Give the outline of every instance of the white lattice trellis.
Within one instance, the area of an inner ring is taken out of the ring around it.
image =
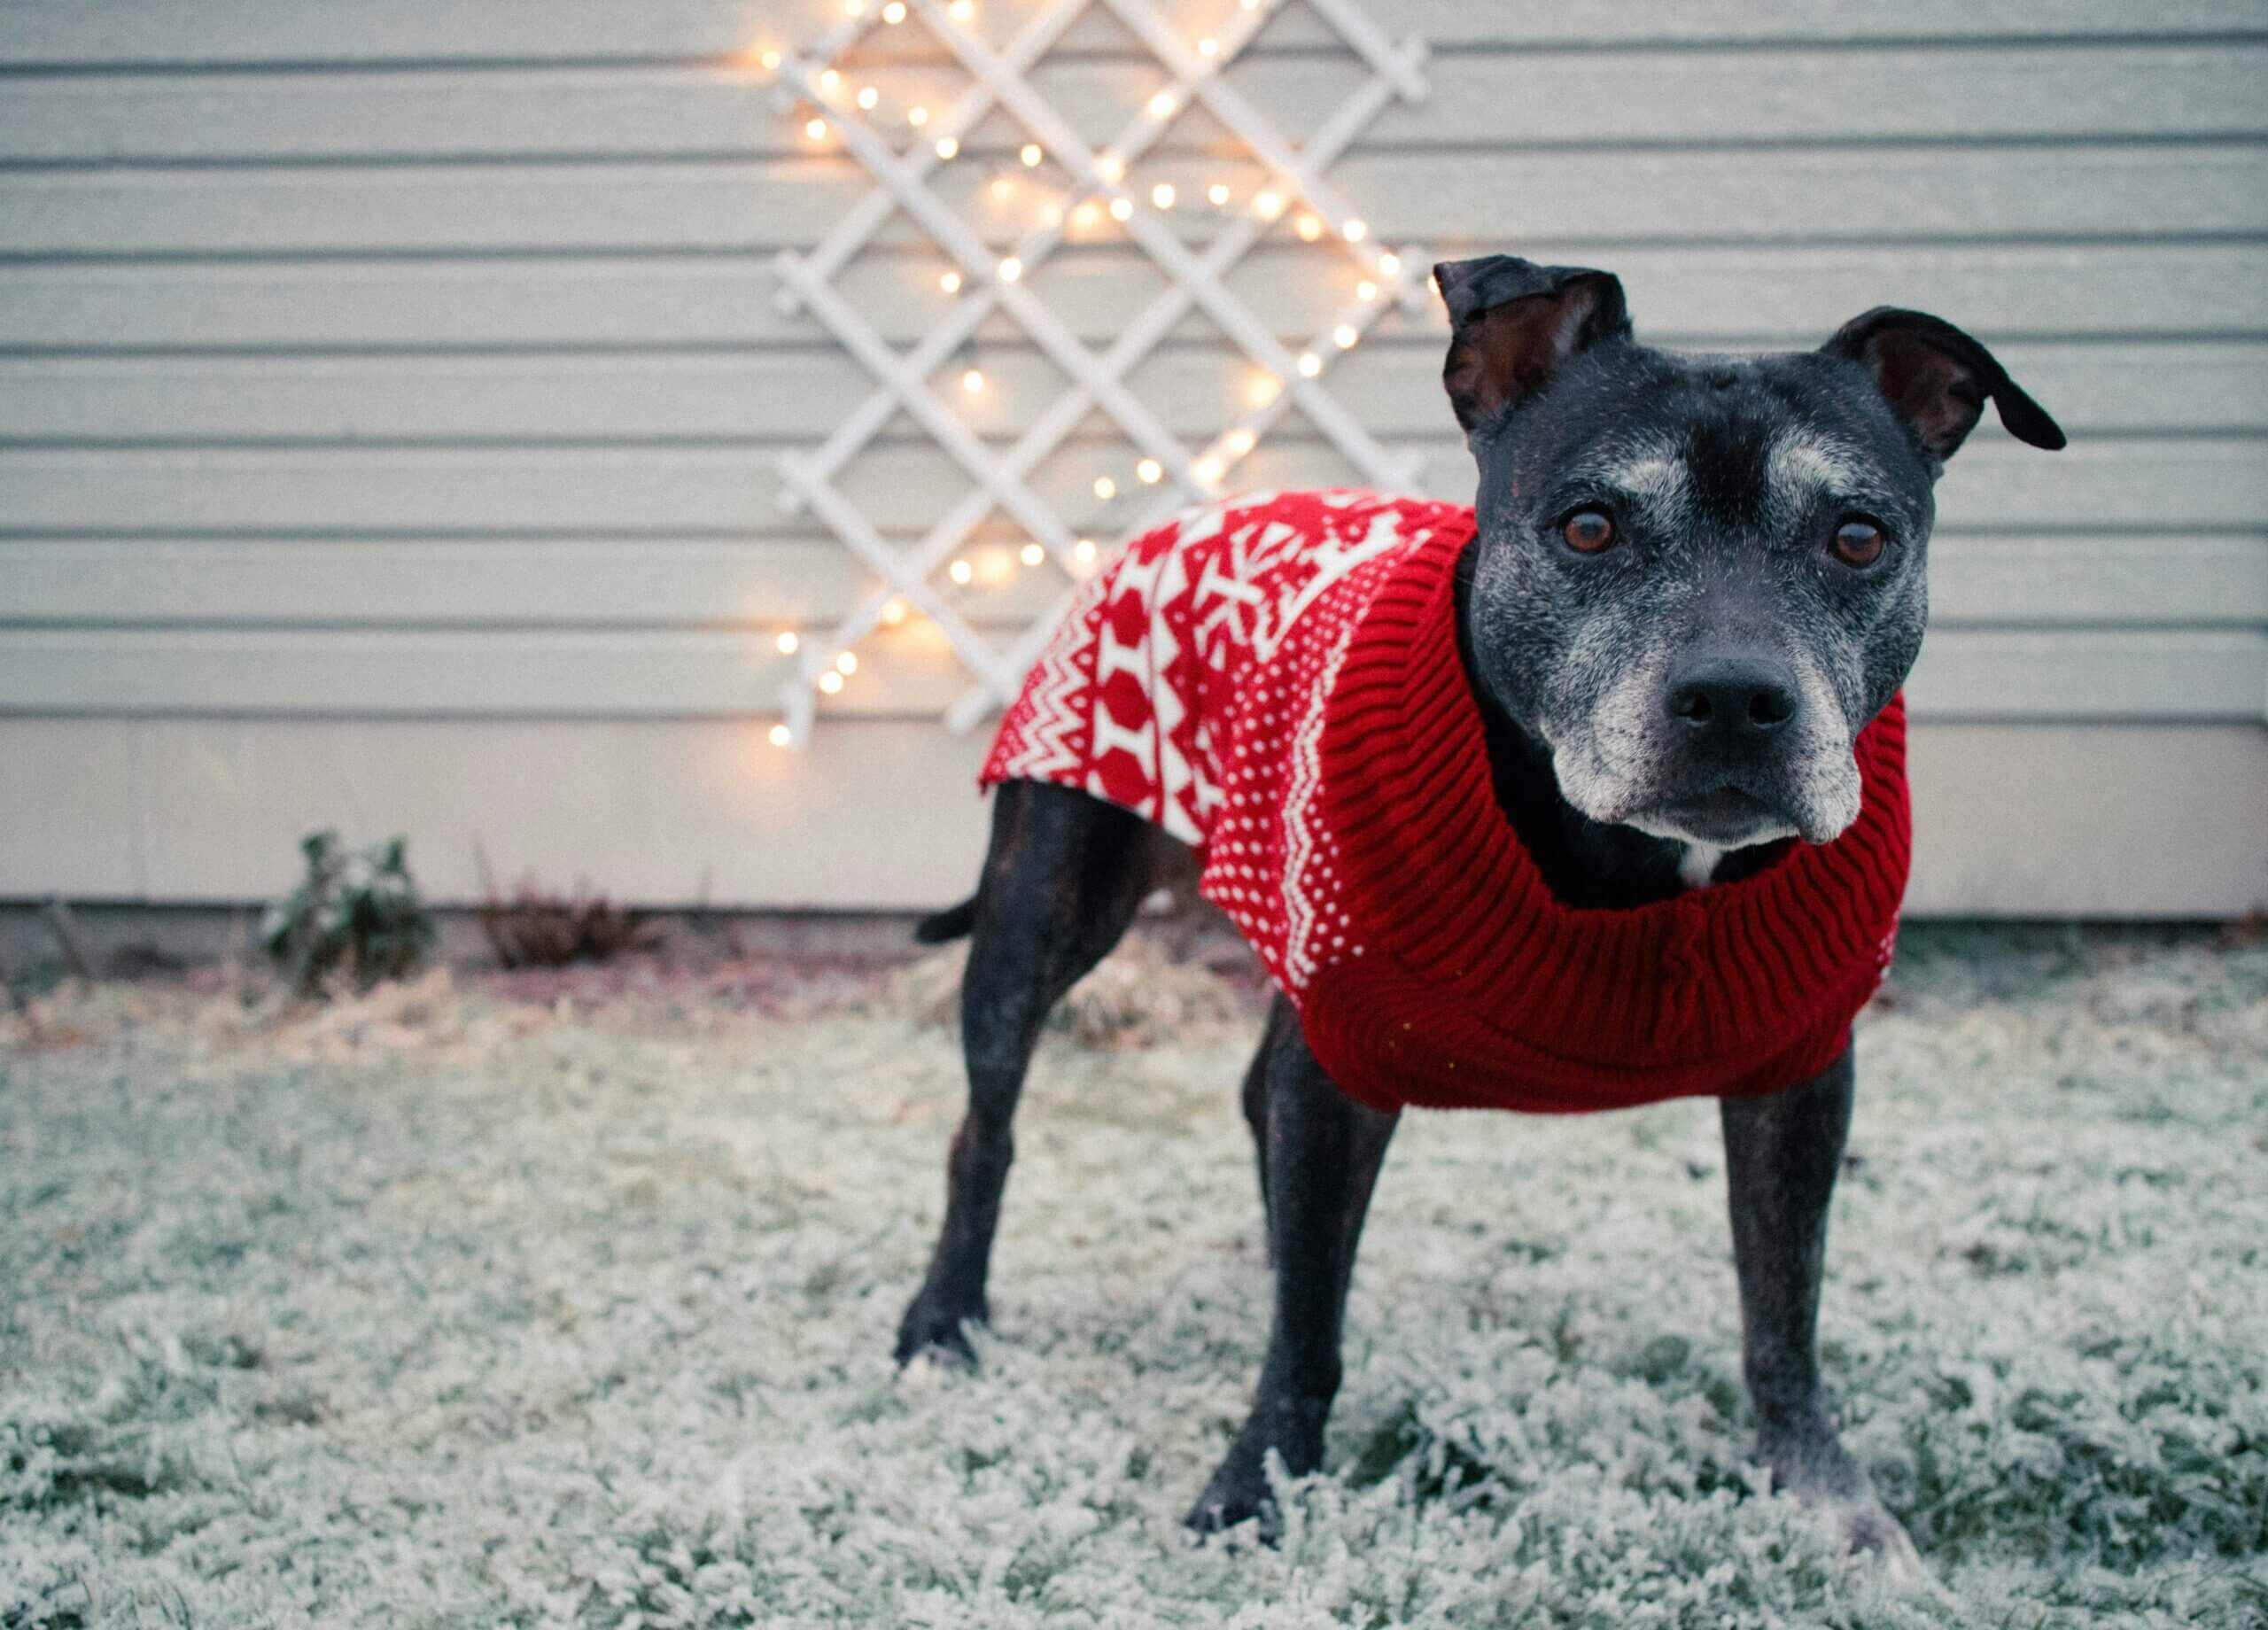
[[[971,0],[846,0],[844,19],[807,51],[765,53],[764,66],[815,109],[811,134],[838,142],[878,183],[808,252],[777,257],[781,309],[808,309],[874,377],[878,387],[812,452],[781,459],[782,502],[816,516],[881,581],[832,631],[801,640],[774,741],[801,745],[814,722],[814,689],[840,687],[846,651],[906,606],[930,618],[975,681],[944,713],[949,726],[965,731],[1009,699],[1060,614],[1060,605],[1003,648],[984,638],[929,580],[998,508],[1075,581],[1091,565],[1094,545],[1027,484],[1031,473],[1098,408],[1119,430],[1160,488],[1132,521],[1139,531],[1194,500],[1219,495],[1231,471],[1294,405],[1371,484],[1394,487],[1416,481],[1418,462],[1385,450],[1325,388],[1330,368],[1396,299],[1416,303],[1425,291],[1425,254],[1414,245],[1383,249],[1323,178],[1325,171],[1392,98],[1425,96],[1423,43],[1392,43],[1350,0],[1303,0],[1368,67],[1364,82],[1298,147],[1220,75],[1285,0],[1235,0],[1216,34],[1185,43],[1148,0],[1045,0],[997,50],[974,28]],[[1265,169],[1270,180],[1206,242],[1192,245],[1129,188],[1129,173],[1182,113],[1200,105]],[[1064,242],[1078,211],[1107,213],[1164,275],[1165,285],[1099,353],[1088,348],[1031,289],[1029,276]],[[1042,151],[1070,177],[1070,193],[1006,252],[989,246],[930,184],[968,134],[998,109],[1029,136],[1025,163]],[[1027,77],[1082,15],[1095,8],[1113,15],[1162,66],[1170,78],[1099,148],[1090,146]],[[1192,309],[1203,313],[1261,371],[1254,403],[1192,454],[1123,383]],[[999,310],[1006,311],[1069,384],[1004,452],[989,446],[927,382]],[[910,547],[893,546],[835,485],[835,477],[901,408],[969,475],[974,486]],[[1227,286],[1226,275],[1277,223],[1295,218],[1301,237],[1355,257],[1364,271],[1359,297],[1332,315],[1307,346],[1293,352]],[[944,280],[958,297],[925,336],[901,353],[837,291],[833,280],[901,209],[953,263]],[[967,89],[920,127],[905,151],[869,117],[874,94],[851,85],[835,64],[868,30],[918,18],[968,75]]]

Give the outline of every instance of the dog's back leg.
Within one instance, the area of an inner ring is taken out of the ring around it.
[[[1048,1012],[1120,939],[1161,867],[1163,839],[1155,827],[1127,810],[1054,784],[1012,780],[996,788],[990,849],[970,918],[972,942],[961,995],[962,1038],[969,1083],[968,1109],[950,1148],[945,1220],[927,1277],[902,1321],[895,1349],[900,1362],[931,1347],[967,1354],[962,1323],[987,1317],[986,1285],[1001,1195],[1013,1157],[1012,1122],[1029,1060]]]

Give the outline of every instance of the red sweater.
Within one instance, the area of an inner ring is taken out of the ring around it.
[[[1767,1093],[1807,1079],[1832,1062],[1887,967],[1911,850],[1902,701],[1895,700],[1858,738],[1863,808],[1851,829],[1826,846],[1797,845],[1757,876],[1629,910],[1573,909],[1552,897],[1494,796],[1480,718],[1456,648],[1453,566],[1475,523],[1464,507],[1336,492],[1255,495],[1192,514],[1130,542],[1089,580],[1003,723],[981,780],[1043,780],[1077,788],[1140,813],[1199,851],[1201,892],[1231,916],[1296,1010],[1311,1051],[1340,1087],[1366,1104],[1572,1112],[1624,1107],[1677,1096]]]

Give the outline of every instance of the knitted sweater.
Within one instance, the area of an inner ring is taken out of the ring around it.
[[[1553,897],[1495,798],[1481,719],[1456,648],[1453,567],[1475,524],[1463,507],[1337,491],[1255,495],[1192,513],[1130,541],[1087,582],[1004,720],[980,780],[1039,780],[1076,788],[1139,813],[1199,852],[1201,892],[1231,917],[1295,1008],[1311,1051],[1342,1091],[1373,1106],[1495,1107],[1547,1113],[1614,1109],[1678,1096],[1768,1093],[1808,1079],[1831,1063],[1888,965],[1910,853],[1903,702],[1896,699],[1858,738],[1863,808],[1851,829],[1826,846],[1797,845],[1755,876],[1628,910],[1572,909]]]

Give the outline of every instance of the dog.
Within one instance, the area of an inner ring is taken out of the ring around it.
[[[1717,900],[1770,898],[1803,932],[1839,943],[1835,896],[1802,867],[1876,826],[1868,909],[1893,928],[1904,878],[1901,687],[1922,644],[1934,484],[1990,400],[2009,432],[2048,450],[2065,445],[2051,417],[1968,335],[1936,316],[1877,307],[1811,352],[1733,356],[1670,353],[1635,340],[1622,285],[1606,272],[1497,256],[1441,264],[1433,276],[1452,322],[1443,379],[1455,416],[1479,466],[1470,521],[1343,494],[1188,517],[1127,570],[1230,575],[1228,547],[1288,532],[1282,623],[1239,644],[1235,720],[1212,719],[1218,780],[1195,803],[1160,789],[1191,774],[1162,732],[1111,762],[1147,782],[1116,792],[1099,769],[1066,771],[1058,748],[1069,665],[1043,662],[1003,740],[1016,734],[1038,756],[995,753],[990,846],[972,899],[925,921],[917,935],[973,936],[961,1000],[969,1105],[951,1145],[943,1234],[896,1339],[901,1362],[928,1350],[968,1355],[965,1324],[987,1318],[987,1273],[1027,1065],[1048,1009],[1118,941],[1145,896],[1201,856],[1208,890],[1259,946],[1280,988],[1245,1083],[1274,1273],[1274,1313],[1251,1412],[1187,1517],[1198,1531],[1278,1524],[1265,1470],[1271,1450],[1286,1472],[1317,1470],[1338,1384],[1345,1297],[1368,1200],[1405,1102],[1577,1109],[1708,1091],[1720,1098],[1756,1458],[1851,1546],[1903,1569],[1916,1561],[1908,1538],[1837,1437],[1814,1347],[1828,1209],[1853,1109],[1848,1018],[1882,977],[1881,946],[1800,1045],[1733,1078],[1681,1052],[1674,1081],[1652,1092],[1619,1060],[1604,1098],[1549,1097],[1565,1087],[1538,1062],[1504,1096],[1455,1085],[1491,1067],[1490,1049],[1443,1045],[1425,1072],[1396,1075],[1428,1025],[1376,1021],[1317,962],[1315,902],[1285,897],[1336,878],[1330,858],[1254,865],[1254,828],[1319,797],[1389,806],[1345,819],[1384,836],[1363,865],[1424,865],[1436,814],[1391,807],[1395,730],[1369,729],[1362,754],[1328,745],[1272,708],[1302,684],[1327,713],[1357,682],[1361,634],[1312,650],[1290,624],[1392,551],[1379,531],[1462,524],[1441,621],[1409,662],[1370,663],[1360,683],[1402,684],[1402,668],[1450,675],[1442,706],[1470,723],[1482,797],[1551,901],[1522,904],[1520,921],[1579,924],[1610,941],[1617,925],[1669,914],[1673,928]],[[1331,936],[1340,974],[1407,993],[1415,1013],[1451,1013],[1402,974],[1375,974],[1406,915],[1459,925],[1437,964],[1522,954],[1550,936],[1517,925],[1477,873],[1466,886],[1382,887],[1370,909],[1380,955]],[[1814,975],[1768,957],[1727,970],[1727,990],[1767,1004],[1806,995]],[[1093,685],[1122,683],[1127,630],[1090,595],[1085,605]],[[1709,992],[1678,1005],[1671,975],[1656,1017],[1663,1035],[1736,1036]],[[1233,582],[1211,617],[1241,616]],[[1260,757],[1300,761],[1270,780]]]

